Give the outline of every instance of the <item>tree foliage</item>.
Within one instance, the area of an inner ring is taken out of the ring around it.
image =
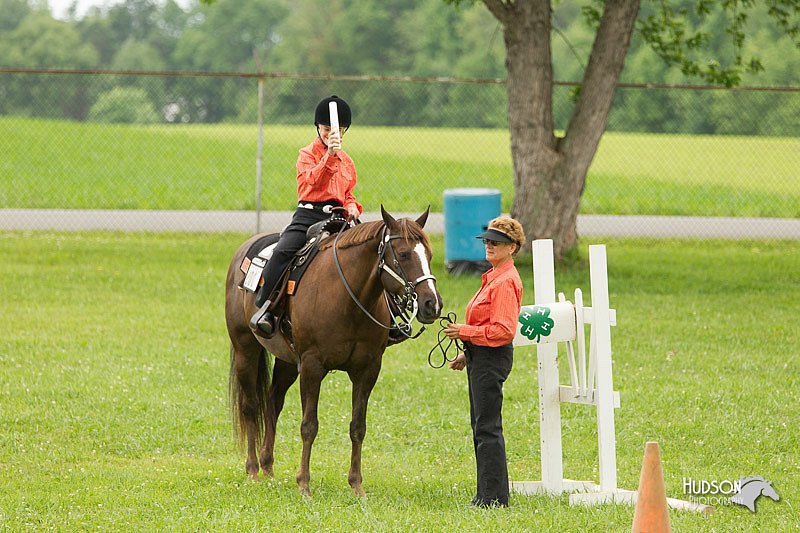
[[[520,220],[529,237],[554,239],[556,257],[560,257],[577,244],[577,217],[589,167],[609,120],[613,102],[635,31],[666,66],[678,68],[682,75],[729,87],[740,84],[744,73],[757,73],[764,68],[757,55],[745,51],[747,23],[750,15],[760,4],[757,0],[675,0],[642,4],[641,0],[595,0],[582,6],[581,14],[594,33],[588,60],[582,65],[580,88],[573,94],[575,103],[562,134],[555,130],[553,59],[551,35],[560,31],[554,20],[551,0],[483,0],[483,4],[502,25],[506,52],[508,111],[514,173],[515,195],[511,214]],[[767,15],[799,47],[796,19],[800,13],[800,3],[796,0],[765,0]],[[719,111],[721,128],[737,115],[723,105],[708,108]],[[652,108],[654,120],[661,124],[670,121],[669,108]],[[443,0],[456,6],[474,4],[473,0]],[[638,112],[644,110],[634,97],[631,102]],[[703,20],[712,20],[713,26],[702,28]],[[574,46],[569,49],[580,59]]]
[[[11,67],[109,67],[121,70],[220,71],[254,72],[260,70],[306,74],[505,78],[505,84],[318,83],[312,86],[293,80],[271,85],[265,109],[273,122],[307,123],[308,103],[334,91],[356,102],[358,124],[509,128],[516,190],[511,214],[521,219],[529,236],[554,238],[558,256],[577,242],[576,222],[587,171],[605,129],[660,132],[798,135],[797,111],[782,97],[753,102],[743,92],[702,92],[693,96],[703,101],[705,113],[681,113],[683,93],[665,90],[636,91],[620,88],[620,82],[657,83],[707,83],[727,87],[743,84],[797,84],[800,65],[800,0],[586,0],[582,3],[539,0],[203,0],[184,11],[172,0],[131,0],[92,10],[81,19],[53,20],[41,0],[0,0],[0,65]],[[32,76],[0,76],[0,112],[122,122],[254,120],[254,84],[231,78],[105,76],[91,86],[77,77],[52,85]],[[557,86],[556,79],[577,82],[571,89]],[[58,102],[58,107],[36,107],[41,101]]]
[[[138,124],[146,124],[158,122],[158,116],[146,92],[138,88],[130,88],[116,87],[107,92],[101,93],[89,113],[89,119],[97,122]]]
[[[502,26],[480,1],[455,2],[457,9],[440,0],[215,0],[183,9],[172,0],[125,0],[65,21],[53,20],[40,1],[0,0],[0,65],[8,67],[110,68],[125,70],[208,71],[266,71],[314,74],[417,76],[505,79],[506,59]],[[621,81],[645,83],[683,83],[707,80],[721,84],[742,83],[787,85],[798,82],[800,55],[792,46],[798,39],[797,0],[672,0],[643,3]],[[359,121],[366,124],[491,127],[508,127],[507,100],[503,86],[453,85],[430,86],[384,83],[376,87],[349,84],[343,88],[359,102]],[[72,118],[82,118],[100,93],[117,86],[136,86],[145,89],[154,101],[160,94],[184,121],[253,120],[253,86],[192,80],[163,80],[116,77],[82,90],[83,103],[65,106]],[[673,112],[675,95],[665,92],[618,94],[609,125],[610,129],[712,133],[722,127],[742,133],[775,131],[763,124],[734,118],[686,117]],[[604,2],[554,2],[552,13],[552,62],[555,80],[579,82],[583,76]],[[274,88],[267,103],[272,119],[293,122],[306,121],[297,111],[308,107],[294,83],[288,81]],[[25,82],[6,82],[0,110],[37,114]],[[559,87],[553,100],[555,128],[566,129],[576,98]],[[728,95],[718,95],[711,114],[736,105]],[[332,89],[320,83],[315,94],[305,96],[312,100]],[[716,62],[707,61],[708,50],[718,53]],[[469,117],[464,111],[465,100],[472,102]]]

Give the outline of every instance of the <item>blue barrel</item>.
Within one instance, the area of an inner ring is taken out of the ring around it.
[[[443,196],[445,248],[445,264],[450,272],[456,270],[460,272],[470,270],[469,265],[474,266],[473,270],[482,271],[491,266],[485,261],[485,249],[480,239],[474,237],[484,232],[489,222],[501,214],[501,193],[498,189],[478,188],[445,189]]]

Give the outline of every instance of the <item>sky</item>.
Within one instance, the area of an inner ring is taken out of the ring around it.
[[[124,2],[122,0],[77,0],[77,14],[80,19],[91,7],[96,6],[100,7],[113,5]],[[55,18],[64,19],[69,8],[75,0],[48,0],[48,3]],[[192,0],[176,0],[177,4],[185,8],[190,4]]]

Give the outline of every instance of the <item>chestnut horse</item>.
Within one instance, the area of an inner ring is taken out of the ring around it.
[[[275,430],[287,390],[300,376],[302,457],[296,478],[302,495],[309,495],[311,449],[318,430],[318,405],[321,383],[328,372],[336,370],[346,371],[352,383],[351,458],[348,480],[356,496],[364,497],[361,469],[362,442],[365,436],[367,403],[380,371],[383,353],[387,345],[391,318],[386,294],[404,296],[417,307],[417,320],[426,324],[434,322],[441,312],[442,302],[430,270],[431,248],[423,228],[428,215],[427,211],[416,220],[395,219],[381,208],[382,221],[363,223],[323,242],[315,259],[308,267],[294,295],[286,297],[286,313],[291,325],[291,335],[279,332],[270,341],[254,335],[247,323],[256,310],[253,294],[239,288],[245,278],[239,267],[249,247],[260,235],[254,236],[240,246],[233,258],[227,273],[225,315],[231,343],[230,388],[231,406],[240,439],[247,444],[246,473],[256,481],[259,476],[259,464],[264,475],[273,477]],[[256,455],[256,444],[262,438],[258,459]],[[273,369],[268,369],[270,360],[274,360]]]

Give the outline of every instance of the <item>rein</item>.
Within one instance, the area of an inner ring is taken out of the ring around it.
[[[408,338],[417,338],[425,329],[424,325],[417,334],[412,336],[412,322],[417,315],[418,309],[416,287],[420,283],[429,279],[436,281],[435,275],[423,275],[412,282],[408,280],[405,272],[396,257],[392,248],[393,264],[401,272],[399,274],[386,265],[385,254],[387,249],[391,247],[391,240],[402,238],[398,236],[393,236],[387,233],[388,228],[384,226],[378,250],[379,260],[378,270],[387,272],[391,277],[403,285],[405,294],[401,296],[391,293],[392,302],[389,298],[389,293],[384,289],[384,296],[390,315],[392,323],[388,326],[384,325],[365,308],[351,288],[344,275],[338,256],[338,241],[342,232],[337,233],[333,246],[333,256],[337,271],[349,295],[363,313],[381,328],[388,330],[396,330]],[[393,302],[395,309],[391,306]]]
[[[436,369],[441,368],[447,363],[455,360],[459,352],[464,352],[464,344],[458,339],[450,339],[445,335],[444,331],[448,325],[456,321],[456,313],[450,312],[445,316],[440,318],[439,321],[441,330],[437,333],[437,343],[431,349],[428,355],[428,362],[431,367]],[[437,347],[441,353],[442,359],[441,364],[437,365],[433,364],[432,359]],[[448,352],[454,345],[456,349],[456,354],[451,358],[448,357]],[[450,340],[445,346],[444,342],[447,340]]]

